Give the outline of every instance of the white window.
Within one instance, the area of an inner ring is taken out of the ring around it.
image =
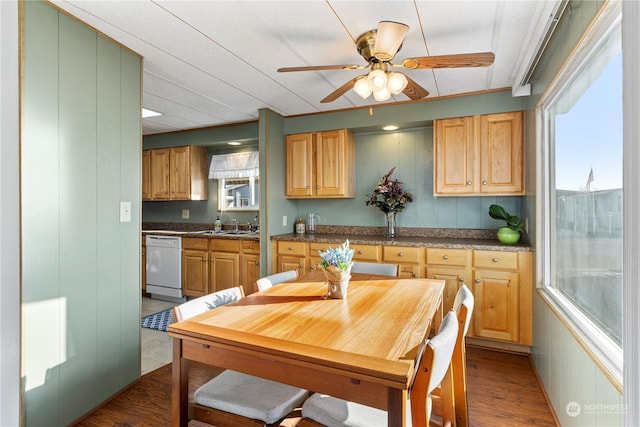
[[[573,330],[583,344],[590,349],[598,365],[622,385],[623,260],[622,109],[622,59],[620,10],[602,14],[538,103],[539,128],[543,136],[539,176],[541,184],[543,245],[542,258],[543,295]]]

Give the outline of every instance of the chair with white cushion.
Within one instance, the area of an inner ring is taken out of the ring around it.
[[[240,299],[244,297],[244,291],[241,285],[216,292],[190,300],[184,303],[174,307],[173,311],[176,321],[181,321],[215,308]]]
[[[430,393],[443,379],[450,365],[458,331],[458,324],[456,315],[452,310],[443,319],[440,330],[433,338],[427,340],[422,344],[417,356],[415,375],[409,389],[407,405],[411,407],[407,413],[407,426],[428,426],[431,413],[431,402]],[[386,427],[388,416],[386,411],[336,398],[325,394],[315,393],[303,403],[302,412],[303,418],[299,426],[362,427]],[[443,425],[451,424],[451,420],[443,420]]]
[[[279,421],[283,419],[296,408],[300,406],[309,393],[307,390],[298,388],[231,370],[225,370],[196,390],[194,394],[194,402],[191,406],[190,411],[192,419],[220,427],[245,426],[264,426],[279,425]],[[217,292],[191,300],[174,308],[174,315],[179,322],[199,314],[240,299],[244,297],[243,288],[239,286]]]
[[[354,262],[351,269],[351,273],[361,273],[381,275],[390,276],[398,276],[399,265],[395,264],[372,263],[370,262]]]
[[[262,291],[280,283],[297,278],[298,276],[298,270],[290,270],[283,272],[277,273],[258,279],[255,283],[255,287],[257,291]]]
[[[454,405],[454,410],[456,421],[456,427],[468,427],[469,423],[468,418],[468,412],[466,372],[466,358],[465,339],[469,327],[474,305],[474,297],[471,291],[464,284],[458,289],[453,305],[453,309],[457,314],[459,328],[458,335],[452,358],[452,381]],[[442,411],[438,400],[441,390],[436,389],[433,394],[434,396],[434,414],[441,414]]]

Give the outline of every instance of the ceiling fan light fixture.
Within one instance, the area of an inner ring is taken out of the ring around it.
[[[391,96],[391,92],[386,86],[380,89],[374,90],[373,91],[373,95],[375,100],[378,101],[384,101],[388,100]]]
[[[395,72],[390,72],[387,76],[387,86],[391,93],[395,95],[402,93],[407,86],[408,82],[407,78],[401,73]]]
[[[368,80],[367,76],[364,76],[359,79],[358,79],[354,85],[353,89],[358,95],[364,99],[368,98],[371,95],[372,91],[370,86]]]
[[[378,69],[370,72],[367,78],[369,82],[371,88],[374,93],[379,90],[386,88],[387,82],[387,74],[382,70]]]
[[[374,47],[373,56],[381,61],[390,61],[395,55],[400,48],[404,39],[406,36],[409,29],[407,25],[401,23],[389,21],[381,21],[378,26]]]

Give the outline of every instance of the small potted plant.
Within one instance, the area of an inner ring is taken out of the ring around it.
[[[502,206],[493,203],[489,208],[489,215],[494,219],[504,220],[506,222],[506,226],[500,227],[498,230],[497,236],[500,241],[507,244],[513,244],[518,242],[520,238],[520,232],[524,231],[524,225],[518,216],[509,214]]]
[[[325,251],[319,251],[319,256],[323,259],[319,266],[327,276],[328,288],[327,296],[333,298],[346,298],[348,283],[350,277],[350,271],[353,264],[353,258],[354,250],[349,248],[349,241],[347,240],[341,246],[335,249],[330,247]]]

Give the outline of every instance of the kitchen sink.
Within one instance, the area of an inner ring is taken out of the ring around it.
[[[221,235],[230,236],[239,235],[243,235],[256,234],[252,232],[245,230],[240,230],[236,232],[235,230],[218,231],[210,230],[202,230],[204,231],[199,231],[193,232],[193,234],[212,235]]]

